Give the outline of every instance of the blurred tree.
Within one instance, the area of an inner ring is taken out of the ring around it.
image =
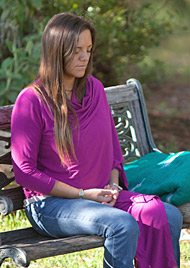
[[[94,63],[94,75],[98,77],[103,83],[106,86],[123,82],[126,77],[126,67],[140,62],[147,53],[149,48],[158,45],[161,39],[171,32],[174,24],[171,13],[167,17],[158,15],[160,10],[155,3],[149,0],[136,1],[128,0],[111,0],[107,1],[101,0],[19,0],[15,1],[9,0],[0,0],[0,44],[1,48],[0,53],[0,105],[4,104],[13,103],[19,91],[36,77],[40,60],[41,40],[43,29],[47,22],[54,14],[62,12],[72,12],[78,15],[83,15],[93,22],[98,31],[98,40]],[[186,3],[190,0],[181,0]]]

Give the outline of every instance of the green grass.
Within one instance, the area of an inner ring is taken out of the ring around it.
[[[189,268],[190,266],[190,241],[182,241],[184,242],[180,242],[181,256],[181,268],[187,268],[187,267]]]
[[[68,254],[61,256],[52,257],[44,259],[30,262],[30,268],[57,268],[55,267],[64,268],[102,268],[103,248],[96,248],[98,249],[93,249],[76,253]],[[11,229],[24,228],[29,227],[30,225],[23,211],[18,211],[15,213],[9,215],[5,217],[0,216],[0,232],[6,231]],[[181,268],[185,268],[190,267],[190,242],[180,242],[181,252]],[[7,259],[0,268],[14,268],[19,267],[13,264],[11,260]]]

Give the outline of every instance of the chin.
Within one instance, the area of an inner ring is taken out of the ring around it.
[[[76,78],[81,78],[85,76],[85,72],[77,75],[76,74]]]

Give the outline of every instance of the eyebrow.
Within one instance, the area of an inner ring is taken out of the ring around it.
[[[87,48],[93,47],[92,43],[91,45],[87,46]],[[76,48],[83,48],[81,46],[77,46]]]

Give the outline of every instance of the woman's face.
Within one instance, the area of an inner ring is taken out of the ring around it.
[[[69,81],[74,83],[75,78],[80,78],[84,76],[89,60],[91,54],[92,46],[92,38],[91,33],[89,29],[85,29],[87,30],[82,31],[80,35],[79,36],[78,42],[76,48],[75,54],[73,59],[69,62],[65,68],[64,77],[65,82]]]

